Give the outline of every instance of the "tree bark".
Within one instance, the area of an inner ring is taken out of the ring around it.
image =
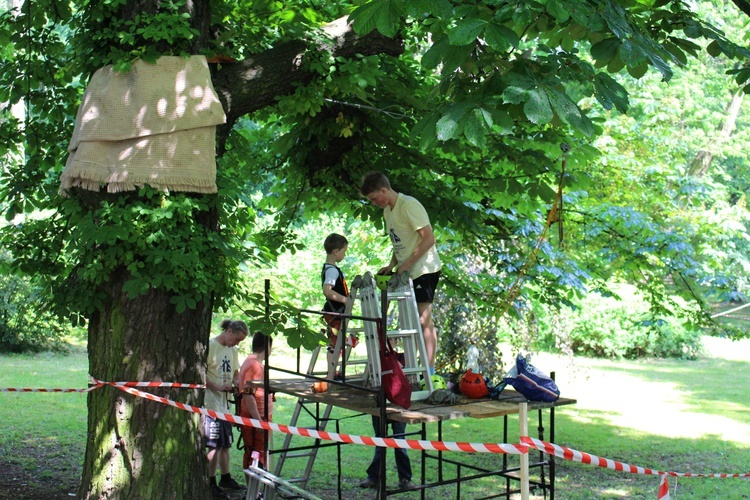
[[[77,497],[85,499],[201,499],[209,496],[206,455],[199,429],[199,416],[175,408],[133,396],[108,385],[88,393],[88,433],[83,473]],[[212,314],[212,300],[199,303],[195,309],[177,313],[168,292],[155,289],[132,300],[121,290],[129,277],[124,262],[120,271],[113,274],[101,291],[103,306],[90,319],[88,327],[89,374],[102,381],[163,381],[187,383],[205,383],[205,369]],[[291,41],[242,61],[223,64],[213,69],[214,86],[221,98],[228,120],[217,132],[218,153],[222,154],[224,142],[237,118],[274,103],[277,96],[293,93],[298,84],[307,84],[316,77],[302,65],[307,51],[325,49],[337,56],[384,54],[397,55],[403,52],[402,40],[385,38],[376,33],[358,38],[343,18],[324,27],[332,40],[324,46],[311,46],[309,42]],[[186,6],[203,43],[209,39],[209,0],[194,0]],[[187,404],[202,406],[203,391],[176,389],[147,391]],[[152,12],[159,0],[130,0],[120,11],[124,20],[141,10]],[[216,230],[218,225],[214,214],[208,214],[205,223]],[[204,255],[203,259],[213,259],[216,255]],[[104,197],[90,192],[87,197]]]
[[[85,499],[119,498],[180,499],[206,497],[208,482],[205,454],[199,431],[199,416],[176,408],[133,396],[111,386],[106,386],[88,393],[88,433],[83,475],[78,496]],[[156,289],[131,301],[122,291],[122,285],[128,278],[127,272],[119,272],[107,286],[108,299],[106,307],[90,319],[88,345],[90,373],[94,378],[106,381],[162,381],[190,383],[205,383],[206,342],[210,334],[212,304],[203,302],[195,309],[178,314],[169,302],[169,294]],[[148,392],[192,405],[203,406],[203,390],[173,389],[169,390],[145,388]]]
[[[735,5],[744,13],[748,16],[750,16],[750,1],[744,0],[732,0]]]
[[[404,52],[403,40],[397,38],[393,39],[385,37],[374,31],[363,37],[358,37],[347,22],[347,18],[341,18],[322,27],[322,31],[330,38],[330,42],[315,46],[305,41],[297,40],[284,43],[242,61],[222,64],[214,71],[212,79],[227,116],[227,123],[220,128],[217,140],[217,151],[219,155],[223,154],[226,137],[238,118],[275,103],[278,96],[292,95],[299,85],[309,84],[316,77],[315,73],[306,70],[304,66],[306,52],[323,50],[330,51],[334,57],[350,58],[358,54],[365,56],[379,54],[398,56]]]

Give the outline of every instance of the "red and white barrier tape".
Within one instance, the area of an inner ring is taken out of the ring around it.
[[[63,388],[0,388],[0,392],[46,392],[65,393],[78,392],[82,393],[89,392],[103,386],[107,385],[117,387],[145,387],[176,388],[205,389],[205,385],[201,384],[193,384],[170,382],[137,382],[133,381],[121,382],[108,382],[89,377],[89,381],[90,387],[85,389]]]
[[[709,474],[697,473],[682,473],[667,471],[661,471],[643,467],[630,465],[622,462],[600,457],[555,444],[547,442],[527,436],[522,436],[520,440],[524,444],[543,452],[566,460],[579,462],[618,471],[628,472],[635,474],[680,477],[725,478],[745,478],[750,477],[750,473],[736,473],[732,474],[720,473]]]
[[[133,388],[138,387],[199,388],[206,388],[199,384],[188,384],[165,382],[108,382],[90,378],[91,387],[84,389],[43,389],[21,388],[0,388],[0,391],[13,392],[87,392],[106,385],[110,385],[136,396],[169,405],[183,410],[210,416],[241,425],[247,425],[272,431],[319,439],[372,446],[437,451],[456,451],[486,453],[520,454],[527,453],[527,446],[518,444],[487,443],[448,442],[421,440],[411,440],[371,437],[334,433],[259,421],[230,414],[220,413],[202,408],[177,402],[145,392]]]
[[[135,389],[133,387],[158,387],[204,389],[205,385],[164,382],[107,382],[90,377],[91,387],[86,389],[40,388],[0,388],[0,392],[55,392],[60,393],[87,392],[106,385],[110,385],[130,394],[191,412],[209,416],[241,425],[256,427],[270,431],[350,444],[419,450],[511,454],[521,455],[527,453],[532,448],[562,459],[593,465],[613,470],[644,475],[657,475],[661,477],[657,500],[670,500],[668,477],[733,478],[750,478],[750,473],[713,473],[709,474],[668,472],[632,465],[583,452],[527,436],[520,436],[521,444],[452,442],[382,438],[335,433],[260,421],[235,415],[217,412],[203,408],[178,402]]]
[[[129,387],[117,385],[118,389],[136,396],[144,398],[191,412],[206,415],[240,425],[250,426],[267,430],[311,438],[350,444],[419,450],[440,451],[456,451],[486,453],[523,454],[528,452],[528,446],[518,444],[486,443],[448,442],[437,441],[383,438],[343,434],[290,426],[257,420],[219,412],[177,402]]]
[[[89,379],[89,383],[97,386],[108,385],[119,387],[149,387],[172,388],[206,389],[204,384],[192,384],[172,382],[109,382],[103,381],[90,377]]]
[[[659,489],[658,488],[657,500],[670,500],[668,477],[667,475],[662,475],[661,478]]]
[[[86,392],[90,389],[54,388],[0,388],[0,392],[26,392],[24,393],[33,392],[52,392],[61,393],[82,392]]]
[[[633,466],[620,462],[582,452],[526,436],[521,436],[521,442],[526,444],[533,448],[551,455],[571,461],[594,465],[612,470],[628,472],[637,474],[656,475],[663,475],[665,472],[650,469],[637,466]]]

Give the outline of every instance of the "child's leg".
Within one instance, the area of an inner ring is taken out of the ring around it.
[[[338,329],[329,326],[328,330],[328,334],[329,342],[327,348],[327,364],[328,369],[327,372],[327,379],[333,380],[336,374],[336,370],[337,360],[333,358],[335,350],[338,339]]]

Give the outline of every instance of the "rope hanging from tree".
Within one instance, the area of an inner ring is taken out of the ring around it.
[[[567,158],[567,154],[570,150],[570,145],[563,142],[560,146],[562,153],[561,171],[555,198],[547,215],[545,225],[539,237],[535,246],[527,258],[526,261],[513,282],[504,299],[495,311],[492,316],[504,316],[520,292],[521,288],[522,280],[526,275],[531,264],[536,261],[536,257],[542,245],[546,238],[547,231],[552,224],[556,222],[559,224],[558,233],[561,248],[564,247],[563,220],[563,187]],[[460,356],[459,354],[452,359],[441,364],[438,368],[443,368],[451,365],[457,361]]]
[[[564,248],[563,222],[563,185],[567,158],[567,154],[570,150],[570,146],[566,143],[562,143],[560,147],[563,153],[562,157],[560,179],[559,179],[557,192],[555,198],[547,216],[545,225],[541,233],[535,246],[515,279],[502,303],[496,310],[496,315],[501,316],[506,314],[510,306],[520,292],[521,288],[521,281],[526,275],[531,264],[536,261],[536,257],[546,237],[546,233],[551,225],[556,222],[559,224],[558,229],[559,240],[561,248]]]

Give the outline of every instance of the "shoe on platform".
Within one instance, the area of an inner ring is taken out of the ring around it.
[[[398,489],[403,490],[413,490],[417,489],[417,487],[411,480],[404,478],[403,478],[398,481],[398,486],[397,484]]]
[[[241,485],[233,478],[229,477],[229,478],[219,480],[219,486],[223,489],[240,491],[238,490],[246,490],[246,488]]]
[[[378,482],[375,480],[369,477],[366,478],[366,479],[359,483],[359,487],[361,488],[374,489],[378,487]]]
[[[221,489],[216,483],[211,483],[210,487],[211,493],[211,497],[214,498],[222,498],[227,499],[232,498],[228,494]]]

